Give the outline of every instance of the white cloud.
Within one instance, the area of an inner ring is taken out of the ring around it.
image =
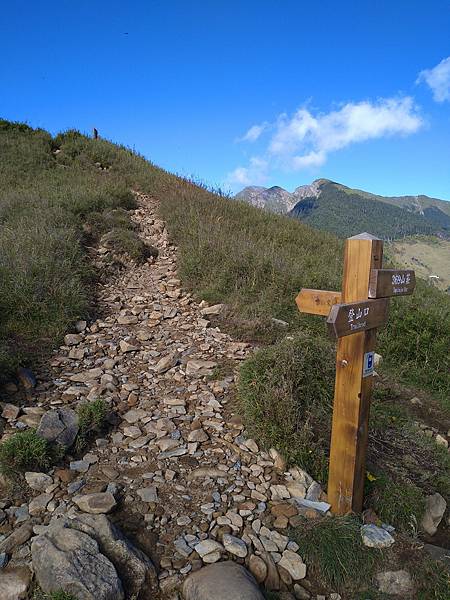
[[[311,151],[310,153],[303,156],[293,156],[291,162],[293,170],[300,170],[306,168],[320,167],[325,163],[326,159],[326,154],[323,152],[317,152]]]
[[[432,69],[426,69],[420,72],[416,82],[419,83],[425,81],[432,90],[435,101],[439,102],[443,102],[446,100],[450,101],[450,57],[447,57]]]
[[[274,124],[264,126],[274,130],[264,153],[259,157],[252,157],[249,167],[239,167],[228,178],[236,183],[255,184],[266,178],[269,170],[274,168],[294,171],[309,168],[317,168],[325,163],[329,154],[344,148],[352,144],[394,135],[406,135],[414,133],[424,124],[411,97],[381,99],[376,102],[365,101],[357,103],[348,103],[333,111],[315,114],[306,108],[300,108],[291,116],[284,114],[280,115]],[[246,137],[252,131],[253,127],[247,132]]]
[[[252,185],[257,185],[265,183],[267,179],[267,170],[269,165],[268,161],[259,157],[251,157],[249,167],[238,167],[228,175],[226,183],[233,185],[241,185],[245,186]]]
[[[244,141],[255,142],[268,127],[268,122],[263,123],[258,125],[254,125],[237,141]]]

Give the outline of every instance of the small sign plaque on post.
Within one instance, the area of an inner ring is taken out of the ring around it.
[[[334,399],[328,486],[328,499],[335,514],[345,514],[350,511],[361,512],[365,477],[365,463],[368,435],[368,423],[374,371],[374,355],[377,328],[386,323],[388,315],[389,297],[412,294],[415,284],[414,271],[382,269],[383,241],[367,233],[346,239],[342,292],[302,289],[295,300],[300,312],[328,316],[327,323],[330,331],[337,340],[335,391]]]
[[[364,357],[363,368],[363,378],[370,376],[374,374],[374,357],[375,353],[373,351],[365,353]]]
[[[414,291],[415,285],[415,272],[411,270],[379,269],[374,269],[371,273],[369,283],[369,298],[380,298],[396,296],[410,295]]]

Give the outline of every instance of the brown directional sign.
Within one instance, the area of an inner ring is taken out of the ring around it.
[[[335,292],[303,288],[302,289],[295,299],[300,312],[325,316],[328,316],[332,305],[341,302],[342,292]]]
[[[366,456],[368,437],[369,412],[373,385],[373,361],[376,344],[377,328],[386,322],[390,296],[409,294],[413,291],[415,282],[414,272],[382,269],[383,253],[383,241],[366,232],[347,239],[345,243],[342,285],[342,292],[302,289],[295,300],[301,313],[328,315],[327,323],[333,335],[337,337],[336,352],[336,371],[327,496],[334,514],[343,515],[351,511],[361,513],[363,506],[363,495],[366,478]]]
[[[339,338],[378,327],[382,325],[387,321],[389,301],[386,299],[377,299],[341,304],[335,304],[331,309],[327,321],[330,334],[337,338]]]
[[[415,272],[411,270],[379,269],[372,269],[370,277],[368,294],[369,298],[383,298],[387,297],[409,295],[413,293],[416,283],[415,276]]]

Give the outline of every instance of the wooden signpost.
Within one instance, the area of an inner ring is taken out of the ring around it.
[[[374,356],[377,328],[384,324],[388,319],[389,296],[412,294],[415,284],[414,271],[382,269],[383,241],[367,233],[346,239],[344,258],[344,268],[341,292],[302,289],[296,299],[300,312],[326,316],[329,331],[337,340],[336,373],[331,442],[328,489],[328,500],[335,514],[345,514],[350,511],[357,512],[362,511],[370,400],[373,386]]]

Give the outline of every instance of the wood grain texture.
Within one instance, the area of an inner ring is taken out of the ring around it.
[[[413,293],[416,283],[415,274],[414,270],[377,269],[373,269],[370,276],[368,294],[369,298],[384,298],[388,297],[409,295]]]
[[[350,511],[361,512],[362,508],[369,411],[373,377],[362,378],[364,354],[375,349],[376,329],[370,330],[339,338],[337,345],[335,395],[334,400],[328,488],[328,499],[335,514],[345,514]],[[383,241],[366,234],[347,239],[345,247],[342,298],[343,303],[363,301],[367,299],[370,274],[372,269],[378,269],[382,267]]]
[[[383,297],[382,299],[366,300],[362,302],[357,302],[333,305],[327,320],[329,331],[332,336],[338,338],[353,334],[359,331],[363,331],[379,327],[386,323],[388,316],[389,301]]]
[[[326,316],[328,315],[332,306],[341,302],[342,296],[341,292],[336,292],[302,288],[302,289],[296,298],[296,303],[300,312],[305,313]]]

